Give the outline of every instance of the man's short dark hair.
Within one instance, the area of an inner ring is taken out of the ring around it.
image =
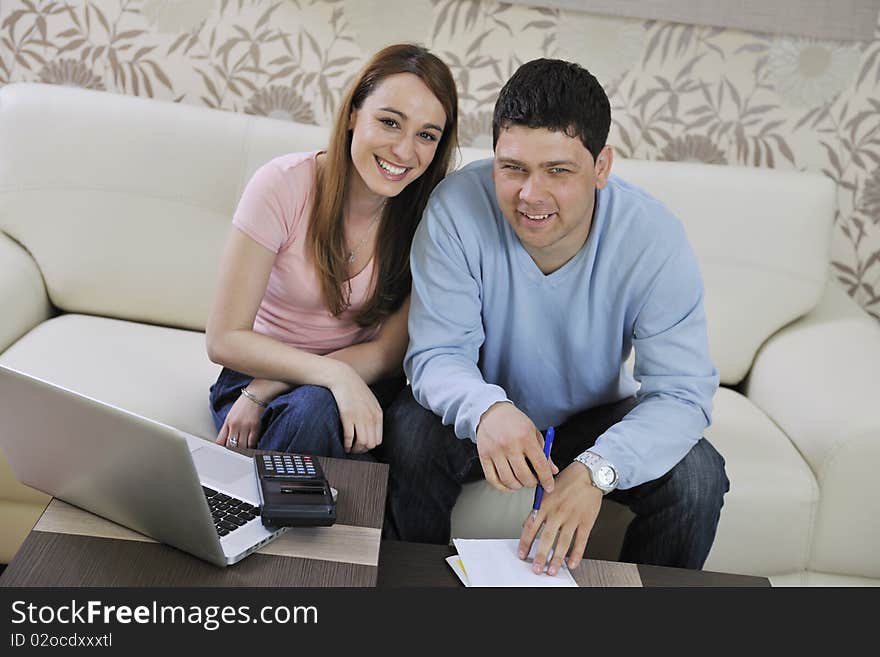
[[[595,160],[606,142],[610,128],[610,103],[604,90],[594,75],[577,64],[561,60],[543,58],[530,61],[520,66],[503,87],[495,104],[493,119],[493,148],[497,143],[500,130],[511,125],[521,125],[530,128],[543,128],[553,131],[562,131],[569,136],[579,138]]]

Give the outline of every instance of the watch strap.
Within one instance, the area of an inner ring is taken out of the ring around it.
[[[573,459],[585,466],[590,472],[593,485],[606,494],[616,489],[619,482],[619,476],[617,470],[612,463],[603,457],[587,449]],[[613,480],[607,484],[602,483],[601,479],[597,477],[598,470],[604,467],[610,468],[613,475]]]

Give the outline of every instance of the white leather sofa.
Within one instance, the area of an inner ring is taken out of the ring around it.
[[[207,406],[208,389],[220,368],[207,360],[203,333],[220,253],[238,197],[253,170],[276,154],[324,146],[327,129],[149,100],[48,85],[11,84],[0,92],[0,361],[208,439],[215,434]],[[880,327],[827,278],[835,189],[828,179],[807,173],[677,163],[617,161],[615,172],[641,185],[668,204],[681,217],[700,260],[705,281],[711,350],[722,380],[708,437],[725,457],[731,484],[707,569],[770,576],[773,584],[880,584],[880,496],[872,480],[880,465],[880,383],[875,376],[880,357]],[[467,486],[453,514],[455,537],[516,536],[531,502],[531,491],[505,496],[480,483]],[[8,561],[42,509],[47,497],[17,483],[0,457],[0,563]],[[613,557],[629,513],[609,502],[604,507],[590,544],[590,555]],[[487,156],[489,152],[463,148],[463,160]]]

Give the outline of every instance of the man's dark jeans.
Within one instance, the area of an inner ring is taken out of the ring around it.
[[[407,386],[386,412],[383,444],[376,456],[391,465],[384,537],[397,540],[449,544],[451,512],[464,484],[484,477],[475,444],[471,441],[458,439],[451,426],[444,426],[438,416],[418,404]],[[620,557],[625,562],[698,569],[703,567],[714,539],[724,495],[729,489],[724,460],[706,439],[702,438],[678,464],[664,476],[629,489],[612,491],[608,497],[629,507],[635,515],[626,533]],[[557,429],[551,456],[561,471],[580,453],[591,446],[604,431],[624,417],[636,405],[633,397],[616,403],[598,407],[576,414]]]

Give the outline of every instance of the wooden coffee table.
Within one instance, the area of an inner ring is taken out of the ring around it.
[[[77,508],[53,499],[0,578],[0,586],[104,586],[108,587],[199,586],[314,587],[348,586],[371,587],[377,583],[380,542],[387,482],[388,465],[318,457],[328,479],[338,491],[337,520],[332,527],[294,528],[232,567],[220,568]]]
[[[629,564],[588,559],[584,559],[572,575],[581,587],[603,586],[608,587],[770,587],[768,578],[674,568]],[[446,562],[445,558],[455,553],[454,548],[448,546],[386,541],[382,541],[379,564],[379,576],[377,586],[384,588],[417,587],[464,587]]]
[[[7,568],[0,575],[0,586],[45,586],[166,587],[225,586],[288,587],[378,586],[385,588],[416,587],[459,587],[463,586],[444,560],[455,552],[453,547],[380,540],[388,473],[388,465],[318,457],[330,483],[339,490],[336,525],[328,528],[296,528],[232,567],[220,568],[55,499],[51,502]],[[766,578],[640,565],[586,559],[572,574],[580,586],[770,586]]]

